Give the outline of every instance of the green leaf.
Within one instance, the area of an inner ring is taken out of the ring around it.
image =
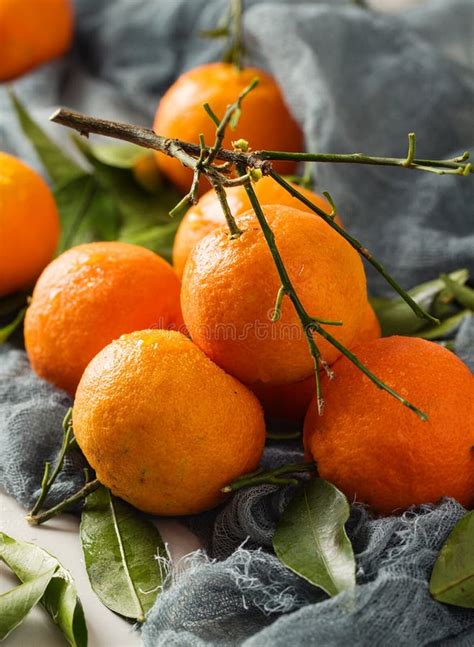
[[[52,181],[57,185],[68,182],[77,177],[84,174],[84,170],[66,155],[62,151],[58,145],[50,139],[31,117],[23,105],[13,92],[10,93],[13,106],[20,124],[24,133],[34,147],[46,170]]]
[[[89,144],[89,150],[91,155],[98,161],[105,165],[125,169],[129,169],[133,167],[138,160],[147,153],[143,148],[133,144],[122,144],[118,145],[110,144]]]
[[[335,486],[320,478],[313,478],[297,492],[287,507],[279,522],[273,538],[273,546],[277,556],[287,567],[314,585],[324,590],[331,597],[355,586],[355,559],[350,541],[347,536],[344,525],[349,517],[350,508],[346,498]]]
[[[430,593],[435,599],[441,602],[466,608],[474,608],[474,511],[466,514],[455,526],[441,549],[433,568],[429,586]]]
[[[6,563],[22,582],[27,583],[38,577],[38,575],[52,569],[54,574],[41,599],[42,604],[48,612],[54,623],[60,628],[70,645],[74,647],[87,647],[87,629],[82,607],[77,595],[77,591],[73,580],[69,572],[49,553],[33,544],[13,539],[0,531],[0,558]]]
[[[14,320],[10,323],[0,328],[0,345],[7,341],[9,337],[13,334],[18,327],[19,327],[23,320],[26,312],[26,307],[23,307],[17,314]]]
[[[55,196],[61,216],[62,230],[59,248],[59,252],[64,251],[72,246],[96,240],[116,240],[119,234],[121,221],[119,210],[114,198],[101,188],[95,178],[91,175],[84,174],[63,185],[55,191]]]
[[[127,169],[114,167],[104,164],[95,158],[90,145],[81,138],[75,137],[72,139],[94,168],[97,182],[109,196],[113,196],[117,209],[120,214],[120,228],[116,238],[124,242],[131,242],[143,245],[162,255],[169,260],[175,232],[179,224],[180,218],[170,218],[169,212],[181,198],[173,188],[163,187],[159,192],[151,194],[138,184],[131,171]],[[164,231],[159,231],[162,226]]]
[[[417,336],[429,340],[436,340],[451,336],[455,333],[463,319],[471,314],[469,310],[464,310],[442,321],[440,325],[431,327],[425,330],[420,331]]]
[[[174,237],[179,224],[179,219],[173,220],[169,223],[152,227],[133,228],[123,229],[119,237],[120,241],[143,246],[158,253],[167,260],[171,261]]]
[[[161,569],[156,557],[167,557],[166,549],[159,533],[153,524],[136,510],[124,502],[112,496],[106,488],[102,487],[87,497],[82,514],[80,532],[86,567],[92,587],[104,605],[120,615],[142,622],[147,612],[153,605],[163,580]]]
[[[408,305],[400,298],[392,299],[384,299],[376,298],[370,300],[373,306],[382,329],[383,336],[388,336],[396,334],[401,335],[414,335],[427,326],[426,322],[422,319],[416,316]],[[443,279],[439,278],[422,284],[408,291],[408,294],[423,308],[429,310],[438,294],[446,287]],[[469,274],[467,270],[463,269],[452,272],[448,277],[456,284],[461,285],[467,281]]]
[[[474,291],[468,287],[453,280],[449,275],[444,274],[440,277],[445,283],[447,288],[451,291],[456,300],[464,307],[472,311],[474,310]]]
[[[5,639],[23,620],[35,605],[36,606],[42,597],[54,573],[55,569],[53,568],[29,581],[18,586],[0,595],[0,641]]]

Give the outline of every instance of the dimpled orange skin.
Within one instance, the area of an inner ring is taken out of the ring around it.
[[[218,118],[222,118],[227,108],[257,76],[260,80],[258,86],[244,99],[238,124],[235,130],[228,128],[224,143],[224,148],[232,148],[231,142],[244,137],[253,149],[266,149],[297,152],[303,150],[303,137],[300,129],[285,104],[280,90],[273,78],[263,71],[255,68],[246,68],[240,72],[233,64],[220,62],[200,66],[182,74],[161,99],[155,118],[153,128],[157,134],[170,138],[177,138],[188,142],[199,143],[199,134],[203,133],[206,145],[212,145],[215,138],[216,126],[202,107],[207,101]],[[184,192],[189,192],[193,177],[192,171],[175,159],[157,152],[157,162],[163,173]],[[274,168],[281,173],[292,174],[297,166],[293,161],[274,162]],[[207,190],[209,184],[201,180],[200,189],[201,193]]]
[[[43,269],[52,258],[58,242],[60,231],[59,216],[53,196],[45,181],[31,168],[13,156],[0,152],[0,297],[18,290],[30,288]]]
[[[87,364],[103,347],[122,334],[147,327],[168,328],[182,326],[179,298],[180,284],[175,272],[165,260],[143,247],[119,242],[97,242],[79,245],[63,253],[46,268],[37,282],[25,320],[25,345],[32,367],[40,377],[73,394]]]
[[[102,350],[87,367],[77,390],[73,413],[75,437],[88,461],[96,471],[98,479],[118,496],[145,512],[162,515],[177,515],[197,513],[215,506],[224,499],[220,489],[239,476],[256,468],[261,458],[265,441],[265,429],[262,409],[256,398],[249,390],[210,361],[188,338],[178,332],[147,330],[125,335]]]
[[[180,224],[176,234],[173,249],[173,265],[179,276],[183,274],[185,264],[190,252],[201,239],[215,228],[226,224],[221,205],[215,191],[211,189],[201,197],[197,204],[193,206],[188,210]],[[272,204],[281,204],[314,214],[311,210],[284,189],[270,177],[263,177],[253,186],[261,205]],[[237,186],[226,189],[227,199],[232,213],[236,218],[252,208],[244,187]],[[331,213],[331,207],[325,198],[309,190],[291,183],[297,190],[327,213]],[[336,215],[336,223],[341,224],[340,218]]]
[[[474,381],[469,368],[451,352],[432,342],[416,338],[394,336],[380,339],[356,347],[354,351],[362,362],[381,379],[428,415],[428,422],[423,422],[411,411],[374,385],[347,358],[342,358],[333,365],[336,377],[331,383],[325,379],[323,385],[325,407],[323,416],[318,416],[315,406],[310,406],[305,422],[305,444],[317,462],[319,474],[342,490],[349,499],[368,503],[378,512],[385,514],[406,509],[411,505],[437,501],[444,496],[453,497],[469,508],[474,502]]]
[[[310,376],[314,366],[302,328],[293,306],[288,297],[283,300],[280,320],[274,323],[270,321],[280,283],[273,259],[255,217],[243,217],[238,222],[243,232],[239,238],[230,239],[226,227],[214,230],[198,243],[188,259],[183,277],[181,299],[184,320],[194,342],[214,361],[228,372],[247,384],[259,382],[279,384],[294,382]],[[303,304],[312,316],[344,322],[342,326],[326,326],[330,333],[346,345],[351,345],[361,323],[367,299],[365,273],[359,256],[340,235],[321,219],[304,212],[279,205],[267,205],[264,210],[290,278]],[[317,334],[317,341],[323,358],[329,363],[334,362],[341,353]]]
[[[70,0],[0,0],[0,81],[6,81],[11,80],[40,65],[63,54],[71,45],[73,30],[73,12]]]
[[[266,413],[269,417],[294,421],[303,421],[311,401],[315,393],[315,376],[313,374],[304,380],[288,384],[279,385],[269,384],[254,384],[249,386],[259,399]],[[379,322],[371,305],[367,302],[364,318],[356,338],[352,344],[359,344],[381,337],[381,331]]]

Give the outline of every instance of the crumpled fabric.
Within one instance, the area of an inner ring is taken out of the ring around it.
[[[474,611],[441,605],[428,594],[428,577],[440,546],[465,511],[454,501],[418,508],[400,517],[372,518],[362,506],[353,506],[348,528],[357,555],[357,588],[330,599],[282,566],[271,552],[271,540],[275,525],[293,492],[291,487],[258,486],[235,494],[222,509],[186,520],[204,537],[207,553],[190,557],[185,572],[169,581],[142,628],[145,646],[266,645],[472,645],[474,641]],[[470,0],[432,0],[391,17],[359,9],[344,1],[321,2],[248,0],[245,21],[247,47],[251,63],[264,67],[277,78],[289,106],[304,130],[307,150],[405,156],[408,132],[416,131],[418,157],[450,158],[474,147],[472,117],[474,110],[474,3]],[[150,125],[160,95],[181,71],[219,57],[221,44],[200,39],[199,32],[213,27],[228,5],[226,0],[76,0],[77,26],[74,49],[65,59],[46,66],[16,82],[13,87],[44,128],[66,148],[69,131],[46,121],[53,109],[61,104],[102,117]],[[347,229],[363,242],[406,288],[463,266],[474,272],[474,183],[469,179],[373,166],[318,164],[314,172],[315,188],[330,191]],[[0,485],[29,508],[37,496],[45,460],[52,460],[61,443],[61,421],[70,403],[68,396],[33,376],[23,352],[8,346],[0,352]],[[19,155],[40,169],[40,165],[14,118],[4,86],[0,90],[0,148]],[[453,339],[456,353],[474,370],[474,318],[465,317]],[[82,481],[81,456],[72,454],[50,502],[78,488]],[[264,459],[266,467],[301,459],[297,448],[267,448]],[[369,290],[375,297],[393,294],[381,277],[368,267]]]
[[[466,513],[456,501],[446,499],[438,506],[422,506],[397,517],[374,519],[363,506],[354,505],[346,528],[353,544],[357,562],[357,587],[331,598],[284,568],[274,555],[242,546],[224,561],[211,561],[203,555],[193,555],[181,573],[168,583],[151,611],[143,628],[144,647],[202,647],[206,646],[285,647],[289,645],[319,645],[339,647],[350,645],[377,646],[388,645],[407,646],[453,644],[468,646],[474,639],[474,611],[442,605],[431,598],[427,583],[438,552],[455,523]]]

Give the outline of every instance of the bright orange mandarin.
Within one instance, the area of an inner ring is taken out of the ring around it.
[[[102,350],[87,367],[77,390],[73,414],[74,432],[80,446],[100,481],[117,495],[145,512],[163,515],[178,515],[196,513],[211,508],[223,500],[221,488],[242,474],[254,470],[259,464],[265,441],[265,429],[262,410],[255,396],[241,384],[214,364],[183,334],[167,331],[145,330],[123,336]]]
[[[326,403],[323,416],[318,416],[315,406],[310,406],[305,422],[305,445],[317,462],[319,474],[339,487],[350,499],[368,503],[376,510],[385,514],[417,504],[436,501],[444,496],[454,497],[464,505],[471,506],[474,502],[474,382],[471,371],[454,354],[435,343],[416,338],[402,337],[388,337],[357,346],[355,352],[361,361],[382,380],[427,414],[429,418],[425,423],[411,411],[374,385],[344,356],[334,364],[335,381],[324,379],[323,390]]]
[[[212,145],[215,137],[216,126],[202,107],[207,102],[218,117],[222,118],[229,104],[235,101],[240,93],[258,76],[260,80],[259,84],[244,100],[241,114],[236,130],[228,129],[223,146],[231,149],[231,142],[244,137],[253,149],[268,149],[284,151],[302,151],[303,139],[300,129],[286,107],[280,90],[273,78],[260,69],[248,68],[240,71],[231,63],[213,63],[194,68],[180,76],[161,99],[153,126],[156,133],[171,138],[178,138],[187,142],[199,143],[199,133],[203,134],[207,145]],[[175,159],[157,152],[157,160],[162,172],[184,192],[189,191],[192,180],[192,172]],[[279,171],[288,175],[295,171],[295,162],[277,162],[273,166]],[[201,194],[208,185],[203,181],[200,186]]]
[[[58,213],[52,193],[43,179],[31,168],[13,156],[0,152],[0,297],[18,290],[30,288],[41,272],[53,256],[58,242],[60,229]]]
[[[0,81],[11,80],[40,65],[63,54],[69,47],[71,43],[73,30],[73,12],[70,0],[0,0]]]
[[[147,327],[168,328],[182,325],[179,301],[180,284],[175,272],[165,260],[145,248],[120,242],[97,242],[77,246],[63,253],[46,268],[37,282],[25,321],[25,337],[26,349],[33,368],[38,375],[71,393],[75,390],[85,368],[89,362],[103,347],[122,334]]]
[[[303,421],[311,401],[315,393],[315,377],[313,373],[310,377],[300,381],[288,384],[254,384],[249,386],[259,399],[267,415],[273,418],[297,421]],[[380,325],[371,304],[367,303],[364,316],[358,333],[352,344],[355,345],[379,338],[381,334]]]
[[[227,224],[216,192],[212,189],[203,195],[197,203],[189,209],[181,222],[176,234],[173,249],[173,265],[179,276],[182,276],[187,257],[198,241],[217,227]],[[292,196],[270,177],[264,177],[253,186],[261,205],[279,204],[315,214],[301,202]],[[226,189],[227,198],[232,213],[236,218],[252,208],[244,187],[237,186]],[[307,189],[294,185],[304,196],[326,212],[331,214],[331,207],[325,198]],[[336,223],[341,224],[340,219],[336,215]]]
[[[181,300],[184,319],[193,340],[209,357],[228,372],[247,384],[266,382],[279,384],[293,382],[306,378],[312,373],[313,363],[302,328],[293,306],[288,297],[283,300],[281,318],[273,324],[270,319],[280,282],[275,265],[260,228],[254,217],[243,216],[238,222],[244,233],[238,238],[231,240],[225,227],[214,230],[198,243],[189,257],[183,277]],[[305,212],[278,205],[267,205],[264,210],[290,278],[302,302],[311,315],[329,320],[343,321],[343,325],[326,327],[342,344],[351,345],[363,318],[367,296],[364,270],[358,253],[323,220]],[[339,351],[317,335],[317,341],[324,360],[331,363],[340,355]]]

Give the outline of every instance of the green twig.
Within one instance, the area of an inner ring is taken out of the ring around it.
[[[244,47],[243,36],[243,0],[231,0],[230,11],[228,26],[228,34],[230,38],[230,46],[224,56],[224,60],[227,62],[231,62],[238,70],[241,70],[243,66]]]
[[[322,218],[334,229],[375,268],[410,307],[417,316],[430,322],[430,323],[439,324],[439,320],[419,306],[416,302],[395,280],[385,269],[381,263],[356,239],[352,236],[342,227],[336,223],[331,214],[328,214],[319,207],[313,203],[282,177],[272,170],[270,174],[273,179],[290,193]]]
[[[232,492],[247,487],[264,484],[285,485],[298,485],[298,478],[282,478],[287,474],[293,474],[315,472],[316,468],[314,462],[306,462],[308,463],[289,464],[267,471],[260,469],[248,474],[241,476],[225,487],[221,491],[227,493]]]
[[[101,485],[98,479],[87,482],[80,490],[51,508],[41,513],[36,514],[30,513],[26,518],[30,525],[39,525],[56,516],[62,512],[70,508],[84,499]]]
[[[54,470],[50,475],[51,465],[48,461],[45,465],[41,486],[41,492],[28,517],[35,517],[36,513],[40,510],[51,488],[62,469],[66,455],[70,449],[77,444],[73,436],[72,419],[72,410],[70,407],[63,420],[63,438],[61,447]]]
[[[283,299],[286,293],[286,291],[283,285],[281,285],[278,291],[273,312],[270,320],[274,323],[280,319],[281,315],[281,308]]]
[[[256,76],[249,85],[242,91],[234,102],[228,106],[224,115],[220,121],[216,122],[216,115],[207,103],[204,107],[213,120],[217,125],[216,136],[214,144],[210,150],[208,156],[205,161],[205,166],[209,167],[213,163],[221,149],[227,128],[229,124],[233,125],[235,127],[240,114],[242,101],[259,83],[259,80]]]
[[[313,162],[343,164],[355,164],[399,167],[414,170],[429,171],[441,174],[468,175],[474,171],[471,163],[467,162],[468,156],[464,155],[460,157],[443,160],[414,159],[407,165],[407,157],[399,158],[376,156],[370,156],[358,153],[345,154],[299,153],[265,150],[258,150],[253,153],[255,159],[273,161],[289,160],[300,162]]]
[[[289,277],[276,244],[274,235],[266,219],[251,183],[247,182],[244,186],[272,256],[280,278],[281,283],[286,293],[291,300],[304,330],[311,355],[314,360],[318,410],[321,415],[324,404],[323,396],[321,392],[320,373],[321,358],[319,350],[313,336],[313,331],[319,334],[335,347],[362,371],[374,384],[388,393],[417,414],[422,420],[426,420],[428,416],[380,380],[348,349],[321,326],[329,322],[310,316],[306,311],[299,298]],[[306,200],[300,193],[276,174],[272,173],[272,177],[278,178],[284,188],[289,187],[295,197],[301,196],[310,207],[314,207],[311,202]],[[345,233],[326,213],[322,212],[331,225]],[[417,309],[421,310],[417,304],[415,304]]]
[[[243,232],[238,226],[232,213],[229,205],[227,200],[227,196],[225,191],[221,184],[219,184],[215,179],[210,178],[211,183],[216,193],[222,208],[229,230],[231,239],[238,238]]]

